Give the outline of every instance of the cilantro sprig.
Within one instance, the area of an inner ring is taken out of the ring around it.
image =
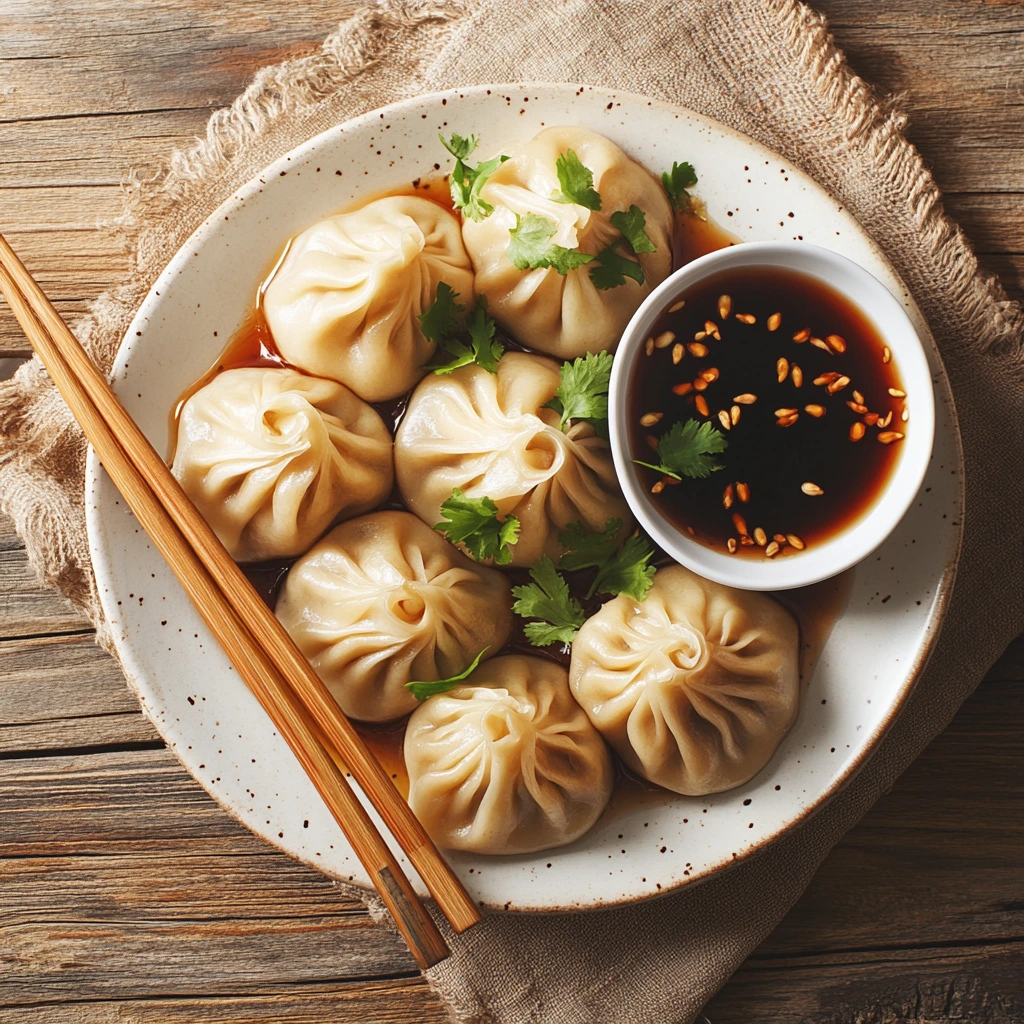
[[[588,599],[596,593],[618,594],[624,593],[638,601],[644,600],[653,582],[655,567],[648,564],[653,555],[653,550],[645,538],[638,533],[633,534],[620,544],[618,538],[623,522],[617,518],[609,518],[602,532],[591,531],[578,521],[569,524],[559,535],[559,541],[566,550],[559,560],[559,567],[569,572],[597,569],[596,574],[586,595]]]
[[[617,211],[611,215],[610,222],[621,234],[635,254],[646,252],[654,252],[656,247],[649,237],[646,232],[646,213],[633,203],[627,211]]]
[[[593,172],[583,164],[576,153],[570,149],[556,159],[556,172],[562,191],[553,193],[551,197],[555,202],[577,204],[593,211],[599,211],[602,207],[601,195],[593,188]]]
[[[723,433],[715,429],[709,421],[701,423],[691,418],[685,422],[677,421],[658,441],[657,453],[661,464],[654,464],[634,459],[635,463],[677,480],[684,476],[695,479],[703,479],[723,467],[714,457],[726,450],[728,443]]]
[[[646,232],[646,214],[634,203],[627,211],[617,211],[611,215],[610,222],[622,235],[600,251],[595,258],[595,264],[590,270],[590,277],[596,288],[606,290],[625,284],[627,277],[642,285],[646,279],[641,263],[618,251],[625,245],[633,255],[655,251],[655,246]]]
[[[671,170],[662,173],[661,178],[664,189],[674,211],[683,213],[690,212],[692,208],[692,198],[687,190],[697,184],[698,179],[692,165],[688,162],[680,163],[674,161]]]
[[[564,432],[572,421],[584,420],[592,424],[599,436],[608,437],[608,392],[613,359],[609,352],[587,353],[573,361],[564,362],[560,372],[560,383],[555,395],[544,407],[553,409],[560,414],[559,428]]]
[[[513,587],[513,594],[516,599],[512,609],[518,616],[535,620],[525,623],[524,634],[533,646],[541,647],[560,642],[567,645],[571,643],[586,619],[581,604],[571,595],[568,585],[549,556],[545,556],[529,570],[534,583]]]
[[[598,290],[607,290],[624,285],[627,278],[632,279],[642,285],[645,279],[644,271],[638,262],[630,259],[618,251],[618,246],[622,239],[600,250],[595,259],[595,265],[589,272],[590,279]]]
[[[503,345],[495,338],[496,324],[486,311],[486,299],[481,295],[468,315],[463,317],[466,307],[456,302],[457,293],[443,281],[437,287],[434,303],[427,311],[417,317],[423,334],[429,340],[437,343],[438,347],[452,358],[448,362],[431,366],[434,372],[441,375],[450,373],[462,366],[475,363],[492,373],[497,373],[497,364],[504,351]]]
[[[556,224],[542,216],[528,213],[522,216],[516,214],[516,225],[510,232],[509,244],[505,255],[519,270],[553,268],[563,277],[570,271],[592,261],[595,256],[555,244],[550,240],[556,230]]]
[[[476,135],[463,136],[453,133],[448,139],[439,134],[442,145],[457,159],[450,176],[450,188],[453,202],[456,208],[461,210],[464,216],[475,221],[483,221],[493,210],[493,206],[482,199],[480,195],[483,186],[500,164],[509,158],[505,153],[475,166],[465,162],[477,147],[479,141]]]
[[[432,696],[450,691],[463,682],[478,667],[483,656],[489,648],[485,646],[462,672],[448,678],[434,681],[410,681],[404,685],[418,701],[423,701]]]
[[[511,547],[516,544],[521,524],[516,516],[509,515],[503,520],[498,520],[498,506],[487,496],[476,499],[467,497],[461,489],[455,487],[451,496],[440,507],[443,520],[432,527],[445,535],[446,539],[452,543],[462,543],[473,558],[480,562],[492,557],[497,565],[507,565],[511,560]]]

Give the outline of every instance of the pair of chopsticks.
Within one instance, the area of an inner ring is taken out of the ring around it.
[[[419,964],[428,968],[450,953],[443,937],[331,754],[334,750],[383,819],[457,934],[479,921],[479,911],[391,781],[292,640],[228,554],[5,239],[0,234],[0,286],[28,339],[122,495],[237,669],[285,739],[347,837]]]

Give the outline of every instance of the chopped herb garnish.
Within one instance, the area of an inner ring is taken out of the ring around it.
[[[463,316],[466,307],[456,302],[457,294],[444,282],[439,282],[434,304],[424,313],[417,317],[424,337],[438,344],[440,349],[451,357],[449,362],[430,366],[436,374],[448,374],[462,366],[475,363],[492,373],[497,373],[497,363],[504,351],[502,344],[495,337],[496,324],[486,311],[486,298],[480,296],[468,316]]]
[[[529,570],[534,583],[513,587],[513,594],[516,599],[512,610],[521,617],[539,620],[525,623],[524,634],[533,646],[541,647],[560,642],[567,645],[571,643],[585,620],[583,608],[571,594],[568,585],[548,556],[544,557]]]
[[[489,648],[485,646],[476,656],[467,668],[461,672],[449,678],[435,681],[412,681],[405,684],[405,688],[409,690],[417,700],[423,701],[432,696],[450,691],[464,681],[478,666],[484,654]]]
[[[620,545],[617,538],[623,522],[615,517],[607,520],[603,533],[590,531],[580,522],[571,522],[559,536],[559,541],[566,549],[558,565],[566,571],[580,571],[594,567],[598,571],[585,597],[590,598],[595,593],[619,594],[624,593],[636,600],[644,600],[653,582],[655,567],[648,565],[654,551],[645,538],[635,532]]]
[[[560,384],[554,396],[545,406],[553,409],[560,414],[559,427],[564,433],[571,421],[584,420],[592,424],[599,436],[607,437],[608,393],[613,359],[609,352],[592,353],[563,364],[560,373]]]
[[[473,167],[465,162],[478,145],[478,137],[474,135],[463,137],[453,133],[447,141],[443,135],[439,136],[441,143],[457,159],[450,176],[450,188],[453,202],[456,208],[461,210],[464,216],[475,221],[482,221],[493,211],[493,207],[480,198],[480,192],[489,177],[509,156],[503,154]]]
[[[486,296],[480,296],[476,305],[466,320],[466,329],[469,334],[473,357],[473,361],[492,374],[497,374],[498,362],[504,351],[502,344],[494,337],[496,328],[495,321],[486,313]]]
[[[677,212],[690,212],[692,205],[692,198],[686,190],[697,184],[697,176],[691,164],[687,162],[681,163],[674,162],[671,171],[663,172],[661,178],[663,186],[673,208]]]
[[[570,149],[556,159],[556,169],[561,191],[553,193],[551,198],[557,202],[577,204],[593,211],[599,211],[602,205],[601,196],[593,189],[593,172],[584,166],[575,152]]]
[[[637,464],[651,469],[678,480],[684,476],[696,479],[706,478],[713,472],[723,468],[713,456],[726,450],[728,443],[723,433],[715,429],[710,422],[700,423],[692,418],[685,422],[677,421],[658,441],[657,453],[662,463],[656,464],[633,460]]]
[[[509,244],[506,252],[510,261],[520,270],[547,268],[554,268],[561,276],[593,260],[594,256],[558,245],[550,241],[556,230],[556,225],[546,218],[535,214],[516,215],[516,225],[510,232]]]
[[[595,264],[589,271],[590,279],[598,290],[608,290],[625,284],[626,278],[630,278],[643,285],[645,278],[644,272],[639,263],[618,252],[617,247],[621,239],[600,251],[595,258]]]
[[[654,252],[656,247],[645,232],[646,216],[643,210],[633,204],[628,211],[617,211],[610,216],[610,223],[619,230],[632,249],[634,253]]]
[[[492,557],[497,565],[508,565],[511,559],[511,547],[517,542],[520,525],[519,520],[511,515],[502,520],[498,520],[498,506],[487,496],[477,499],[467,497],[461,489],[455,487],[451,497],[441,505],[442,520],[432,528],[444,534],[451,543],[463,543],[472,557],[480,562]]]
[[[434,302],[428,310],[417,316],[422,333],[428,340],[439,343],[445,338],[457,335],[462,330],[461,315],[466,306],[456,303],[457,294],[446,282],[438,282]]]
[[[644,600],[653,582],[656,569],[648,563],[654,553],[645,538],[638,534],[634,534],[628,537],[609,562],[600,569],[591,591],[616,595],[625,594],[638,601]]]

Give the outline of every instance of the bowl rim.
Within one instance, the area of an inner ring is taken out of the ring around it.
[[[616,473],[629,507],[650,537],[676,561],[711,581],[744,590],[775,591],[804,587],[838,575],[866,558],[889,537],[911,506],[923,482],[933,450],[935,427],[934,387],[923,343],[902,305],[882,282],[855,261],[825,248],[801,241],[742,242],[697,258],[670,275],[642,303],[623,332],[613,364],[609,390],[609,436]],[[862,513],[823,543],[778,559],[742,559],[708,547],[683,533],[664,516],[640,481],[629,446],[628,403],[631,376],[652,326],[665,307],[696,284],[725,269],[779,266],[815,278],[845,296],[873,323],[880,337],[891,350],[913,404],[913,423],[884,487]],[[870,307],[851,294],[850,282],[870,297]]]

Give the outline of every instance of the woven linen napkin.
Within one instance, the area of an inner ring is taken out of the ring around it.
[[[937,188],[902,133],[903,119],[847,68],[819,15],[793,0],[456,0],[387,0],[342,24],[316,55],[263,70],[236,104],[212,117],[205,141],[173,157],[158,180],[131,182],[119,231],[138,256],[126,284],[100,298],[76,330],[101,368],[109,369],[126,327],[156,276],[195,227],[232,191],[282,153],[324,129],[368,110],[420,92],[484,82],[571,81],[632,91],[694,108],[754,137],[811,174],[856,216],[900,272],[934,331],[951,379],[966,457],[966,533],[961,565],[938,644],[908,704],[867,766],[824,810],[757,855],[719,876],[668,897],[616,910],[570,915],[491,915],[462,937],[451,936],[453,956],[427,974],[455,1021],[465,1024],[686,1024],[790,908],[830,849],[945,725],[1010,640],[1024,628],[1022,530],[1024,515],[1024,370],[1021,311],[993,281],[982,280],[969,244],[942,211]],[[84,440],[35,359],[0,387],[0,502],[13,519],[39,573],[89,614],[109,648],[88,556],[83,509]]]

